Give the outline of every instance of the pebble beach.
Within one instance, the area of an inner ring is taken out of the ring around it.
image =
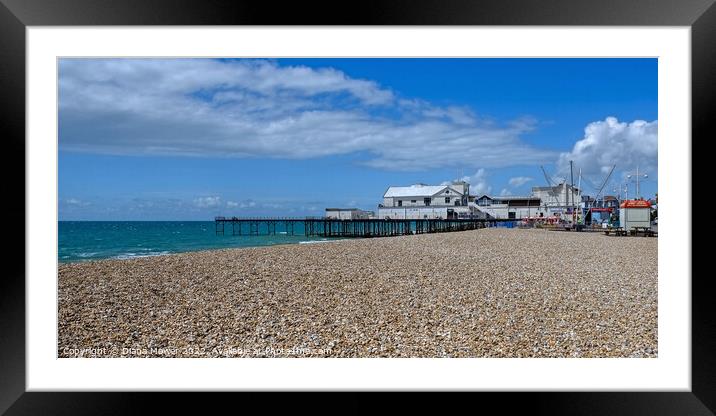
[[[124,260],[100,260],[58,265],[58,357],[657,357],[657,238],[606,236],[602,233],[582,233],[524,229],[489,228],[471,231],[335,241],[324,243],[204,251]]]

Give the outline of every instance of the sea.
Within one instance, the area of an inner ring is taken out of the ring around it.
[[[234,248],[268,246],[282,244],[318,243],[336,240],[319,237],[305,237],[302,223],[295,224],[294,235],[287,234],[281,225],[277,225],[276,235],[246,236],[232,235],[231,226],[227,224],[225,235],[216,235],[215,225],[212,221],[61,221],[58,224],[58,262],[63,263],[105,259],[124,259],[212,249]]]

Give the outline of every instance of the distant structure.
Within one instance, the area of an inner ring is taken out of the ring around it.
[[[615,209],[619,208],[619,200],[614,196],[610,195],[606,195],[599,201],[596,202],[600,203],[601,201],[601,206],[605,208],[610,208]]]
[[[541,208],[542,203],[540,197],[528,196],[516,196],[494,197],[483,195],[480,197],[476,197],[473,203],[490,218],[503,219],[522,219],[526,218],[544,216],[547,211]]]
[[[646,200],[626,200],[620,204],[620,215],[619,217],[620,225],[626,232],[637,228],[651,228],[651,210],[652,206],[650,202]]]
[[[617,197],[612,195],[606,195],[601,198],[596,200],[593,198],[586,196],[582,196],[582,206],[580,207],[586,211],[585,218],[585,222],[595,223],[593,222],[600,223],[609,222],[613,215],[617,215],[619,211],[619,201]]]
[[[532,188],[532,196],[540,199],[545,209],[554,212],[565,212],[569,207],[578,206],[581,202],[581,191],[576,187],[564,182],[556,186],[535,187]]]
[[[486,195],[472,197],[468,197],[469,201],[490,218],[501,219],[519,219],[546,217],[557,217],[570,220],[574,208],[579,212],[580,207],[585,206],[579,188],[563,183],[558,185],[545,187],[533,187],[529,196],[502,196],[498,197]]]
[[[455,181],[450,184],[436,185],[428,185],[420,183],[409,186],[390,186],[383,195],[383,203],[378,205],[378,219],[426,219],[441,218],[446,219],[463,218],[510,219],[520,220],[528,218],[549,217],[561,218],[571,220],[573,211],[578,212],[586,205],[578,187],[564,183],[558,185],[545,187],[533,187],[530,196],[492,196],[485,194],[478,196],[469,195],[470,184],[464,181]]]
[[[435,185],[428,185],[420,183],[409,186],[390,186],[383,195],[383,202],[378,207],[378,219],[430,219],[485,218],[484,214],[475,206],[469,204],[469,183],[462,181],[455,181],[451,184]]]
[[[375,217],[374,211],[367,211],[356,208],[325,208],[325,218],[330,219],[352,220],[357,219],[370,219]]]

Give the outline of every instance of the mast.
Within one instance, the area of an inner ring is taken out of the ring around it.
[[[573,161],[570,160],[570,187],[569,194],[572,204],[571,202],[572,212],[572,223],[574,223],[575,212],[574,209],[574,203],[573,184],[574,186],[573,177]]]
[[[639,186],[639,167],[637,164],[636,175],[636,195],[635,199],[639,199],[641,196]]]
[[[579,169],[578,184],[578,199],[577,203],[578,205],[581,204],[581,168]],[[582,209],[580,207],[580,213],[584,214],[583,213]],[[585,222],[584,220],[583,223]]]
[[[613,165],[613,166],[609,173],[603,182],[597,193],[595,197],[595,201],[598,199],[601,194],[601,193],[608,181],[612,174],[615,169],[616,165]],[[621,183],[619,186],[621,187]]]

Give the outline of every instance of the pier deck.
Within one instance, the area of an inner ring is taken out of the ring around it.
[[[243,236],[274,235],[280,233],[291,235],[301,234],[306,236],[363,238],[458,231],[472,230],[496,225],[499,222],[515,222],[515,219],[354,219],[346,220],[326,218],[257,218],[215,217],[216,236],[229,234]]]

